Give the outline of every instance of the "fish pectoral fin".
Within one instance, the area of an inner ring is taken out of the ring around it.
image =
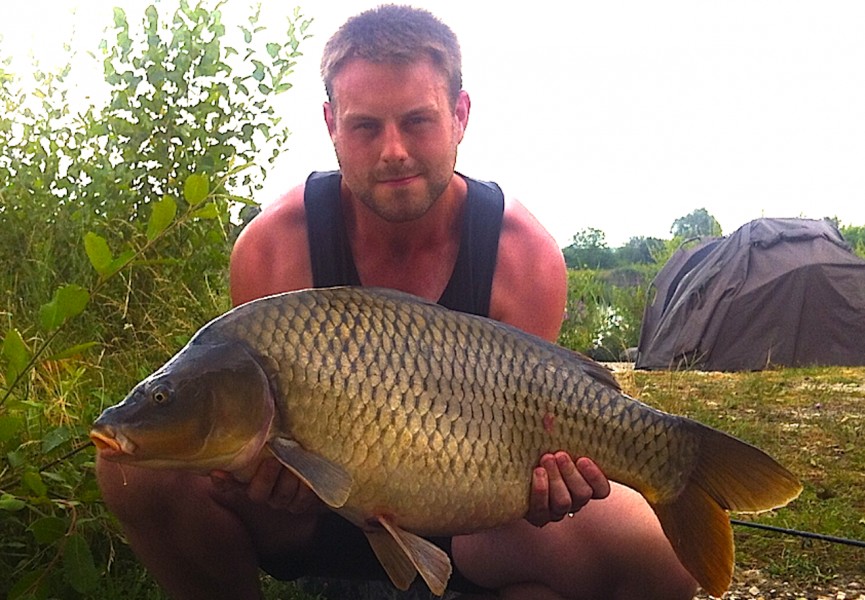
[[[349,497],[353,481],[351,475],[341,466],[317,454],[308,451],[301,447],[296,441],[280,437],[275,437],[268,442],[269,448],[279,462],[293,473],[303,482],[323,501],[332,508],[339,508],[343,506]]]
[[[368,531],[364,532],[373,550],[395,587],[401,590],[408,590],[418,572],[414,565],[400,546],[387,530]]]
[[[395,585],[400,588],[400,581],[406,586],[399,589],[407,589],[415,577],[414,571],[420,574],[434,595],[442,596],[446,590],[447,583],[452,573],[452,565],[447,553],[431,542],[419,536],[404,530],[392,523],[387,518],[381,517],[377,519],[385,530],[380,532],[367,532],[367,536],[377,556]],[[407,565],[412,568],[410,574],[406,573]]]

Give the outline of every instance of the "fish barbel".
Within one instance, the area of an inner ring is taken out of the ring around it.
[[[204,473],[220,468],[247,479],[265,454],[272,453],[335,511],[362,528],[395,586],[406,589],[419,572],[434,593],[443,595],[452,569],[447,554],[421,536],[467,534],[521,519],[527,513],[532,471],[543,453],[561,450],[592,458],[609,478],[639,491],[653,508],[680,561],[707,592],[720,597],[731,582],[734,554],[728,511],[759,512],[785,505],[799,494],[802,486],[791,473],[758,448],[695,421],[659,411],[623,394],[609,370],[585,357],[499,322],[449,310],[401,292],[344,287],[277,294],[241,305],[205,325],[173,358],[134,388],[123,402],[104,411],[90,433],[102,457],[147,467],[184,469]]]

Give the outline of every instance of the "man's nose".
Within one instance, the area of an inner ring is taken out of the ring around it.
[[[387,124],[384,128],[382,139],[383,143],[381,158],[385,163],[403,162],[408,158],[408,154],[403,134],[397,124]]]

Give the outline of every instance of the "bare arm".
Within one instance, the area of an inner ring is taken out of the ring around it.
[[[516,200],[510,200],[506,205],[498,251],[498,255],[492,293],[490,315],[494,319],[508,323],[528,332],[552,341],[557,339],[564,315],[567,293],[567,276],[563,256],[555,241],[526,208]]]
[[[231,255],[230,268],[230,292],[233,305],[238,305],[270,294],[307,288],[312,286],[312,280],[305,215],[303,207],[303,185],[293,189],[261,212],[243,231],[236,242]]]

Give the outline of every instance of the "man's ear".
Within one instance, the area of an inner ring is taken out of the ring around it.
[[[323,104],[323,113],[327,128],[332,139],[335,134],[336,128],[336,118],[334,112],[333,106],[330,101]]]
[[[460,128],[459,135],[459,140],[461,141],[468,124],[471,104],[470,98],[467,92],[463,90],[459,94],[455,108],[455,117]]]

